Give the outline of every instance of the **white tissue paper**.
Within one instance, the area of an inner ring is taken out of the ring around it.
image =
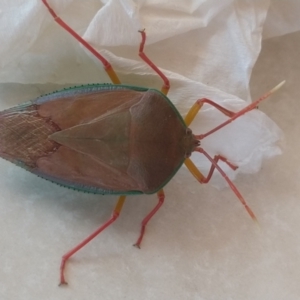
[[[250,102],[249,82],[252,69],[260,51],[263,26],[270,4],[269,0],[250,1],[218,0],[104,0],[100,1],[48,0],[50,4],[60,17],[110,61],[123,83],[149,87],[160,88],[162,81],[138,56],[138,49],[141,38],[138,30],[146,28],[147,38],[145,52],[170,80],[171,88],[168,95],[179,111],[184,116],[197,99],[206,97],[236,112]],[[40,0],[20,0],[8,1],[0,0],[0,44],[0,83],[11,82],[29,84],[57,83],[62,84],[77,84],[110,82],[100,62],[96,59],[56,23]],[[281,131],[272,120],[259,110],[255,110],[240,118],[225,128],[203,140],[202,145],[211,155],[221,154],[240,167],[234,172],[220,161],[220,165],[233,180],[238,173],[253,173],[259,171],[263,159],[279,154],[280,150],[276,144],[281,135]],[[205,105],[191,126],[194,133],[201,134],[219,124],[227,118],[210,106]],[[210,164],[201,154],[193,154],[192,159],[204,174],[209,170]],[[218,175],[213,178],[214,186],[223,186],[225,181]],[[274,87],[266,86],[262,94]],[[274,86],[283,79],[278,77],[278,82],[274,82]]]

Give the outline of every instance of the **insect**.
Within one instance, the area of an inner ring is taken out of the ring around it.
[[[60,284],[66,284],[64,273],[66,261],[117,219],[121,211],[127,195],[157,194],[158,202],[142,222],[140,234],[135,244],[139,248],[145,232],[146,225],[163,204],[165,198],[163,188],[171,179],[183,163],[200,183],[206,183],[210,180],[215,169],[219,171],[244,206],[253,220],[257,219],[240,193],[218,164],[219,159],[233,169],[238,168],[221,155],[212,157],[200,146],[201,140],[253,109],[282,85],[282,83],[256,101],[237,112],[231,111],[208,99],[197,100],[184,119],[180,115],[167,96],[170,85],[168,78],[153,63],[144,52],[146,37],[145,31],[140,31],[142,40],[139,49],[139,56],[161,77],[163,84],[161,91],[148,88],[122,85],[109,62],[58,17],[46,0],[41,0],[57,23],[67,31],[100,60],[113,84],[100,84],[79,86],[51,93],[0,113],[0,156],[39,176],[64,186],[91,193],[120,195],[111,218],[78,245],[63,255],[60,268]],[[195,135],[188,127],[204,104],[212,106],[227,116],[228,120],[204,134]],[[203,175],[188,157],[195,151],[201,153],[211,162],[211,168],[207,176]]]

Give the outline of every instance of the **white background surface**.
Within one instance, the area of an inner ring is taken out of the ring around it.
[[[299,200],[299,133],[298,118],[300,111],[297,96],[298,89],[300,34],[296,33],[265,40],[251,79],[252,94],[254,99],[283,79],[287,80],[286,85],[269,100],[261,105],[260,109],[273,119],[285,133],[284,154],[264,162],[258,174],[237,176],[236,184],[258,217],[261,227],[259,231],[229,189],[218,190],[210,185],[200,186],[183,167],[165,189],[166,202],[149,226],[141,250],[132,247],[139,233],[139,224],[143,217],[156,203],[156,196],[129,197],[122,214],[117,222],[71,260],[67,266],[66,276],[69,282],[69,287],[58,288],[60,256],[84,238],[108,218],[115,203],[113,197],[82,194],[59,187],[32,175],[5,161],[1,161],[0,187],[1,191],[0,201],[0,251],[1,255],[0,284],[0,299],[219,299],[299,299],[300,295],[300,239],[298,235],[300,209]],[[5,108],[35,97],[54,88],[51,84],[26,86],[14,83],[2,83],[0,92],[1,106]],[[90,65],[84,61],[76,65],[81,71],[78,78],[85,82],[85,75]],[[132,75],[123,75],[126,81],[138,79]],[[63,52],[64,59],[72,59]],[[15,57],[13,63],[19,65]],[[47,65],[43,72],[49,71]]]

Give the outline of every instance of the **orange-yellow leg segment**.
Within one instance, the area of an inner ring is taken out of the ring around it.
[[[42,1],[49,11],[52,16],[56,22],[68,32],[79,42],[97,58],[100,60],[103,65],[106,72],[114,84],[119,84],[121,83],[118,77],[112,67],[110,63],[96,50],[87,42],[71,28],[59,17],[57,15],[53,9],[49,5],[47,0],[42,0]]]
[[[139,248],[143,238],[147,224],[154,215],[157,212],[164,202],[165,197],[164,192],[162,189],[158,192],[157,193],[158,199],[158,203],[157,204],[151,212],[144,218],[142,222],[141,227],[140,235],[137,241],[134,245],[135,246]]]
[[[141,30],[138,32],[140,32],[142,36],[142,40],[140,44],[139,51],[139,56],[156,72],[162,79],[164,83],[162,89],[161,87],[161,92],[166,96],[170,88],[170,85],[169,80],[159,69],[146,55],[144,52],[144,48],[146,40],[146,35],[145,30]]]
[[[118,218],[121,211],[126,198],[126,196],[120,196],[111,216],[111,218],[101,226],[98,229],[85,239],[79,244],[64,255],[63,255],[60,268],[60,285],[67,284],[64,275],[65,266],[68,259],[72,256],[87,244],[98,235]]]

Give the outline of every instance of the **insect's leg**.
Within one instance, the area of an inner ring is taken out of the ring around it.
[[[60,285],[67,284],[66,279],[65,281],[64,273],[65,265],[68,259],[72,256],[98,235],[105,229],[115,221],[118,217],[120,213],[124,203],[126,196],[120,196],[111,216],[111,218],[101,226],[98,229],[85,239],[79,244],[64,255],[63,255],[60,268]]]
[[[212,176],[214,171],[216,168],[215,166],[218,162],[220,160],[226,163],[231,169],[235,170],[239,167],[231,163],[224,157],[220,155],[215,155],[213,159],[213,162],[214,160],[215,164],[212,164],[207,176],[204,176],[197,168],[188,157],[184,163],[188,169],[192,174],[199,182],[204,184],[209,182]]]
[[[211,178],[214,169],[217,169],[222,176],[227,182],[232,190],[238,198],[239,200],[244,206],[251,218],[257,223],[257,220],[253,212],[247,204],[245,200],[233,183],[224,172],[217,163],[219,159],[223,161],[229,165],[233,170],[237,167],[230,163],[224,158],[221,156],[216,156],[213,158],[202,148],[199,147],[194,150],[205,155],[207,158],[212,164],[212,166],[209,173],[207,177],[204,176],[197,168],[192,161],[188,158],[185,160],[185,164],[194,177],[201,183],[207,183]]]
[[[192,107],[185,118],[185,122],[188,127],[205,102],[206,103],[213,106],[224,114],[228,116],[229,118],[228,120],[217,126],[208,132],[204,134],[194,136],[199,140],[200,140],[217,131],[230,123],[241,116],[257,107],[259,103],[267,98],[280,88],[285,82],[286,81],[283,81],[268,92],[252,103],[248,105],[239,111],[237,112],[233,112],[225,108],[206,98],[198,100],[196,102]]]
[[[139,51],[139,56],[156,72],[162,79],[164,83],[161,89],[161,92],[166,96],[170,88],[170,85],[169,80],[159,69],[147,56],[144,52],[144,48],[146,40],[146,35],[145,30],[141,30],[138,32],[140,32],[142,36],[142,40],[140,44]]]
[[[197,114],[202,107],[205,103],[210,105],[214,107],[218,110],[224,114],[229,117],[233,117],[235,114],[235,112],[229,110],[219,105],[211,100],[206,98],[202,98],[202,99],[197,100],[193,106],[191,108],[185,118],[185,122],[188,127],[194,119]]]
[[[118,77],[112,67],[110,63],[94,48],[79,35],[71,28],[59,17],[57,15],[53,9],[49,5],[47,0],[41,0],[48,9],[50,13],[56,22],[68,32],[79,42],[97,58],[100,60],[103,65],[106,72],[114,84],[120,84],[120,81]]]
[[[157,193],[158,199],[158,203],[157,204],[151,212],[144,218],[142,222],[141,227],[140,235],[137,241],[134,245],[135,246],[139,248],[143,238],[145,231],[146,226],[147,224],[154,215],[157,212],[164,202],[165,197],[163,189],[162,189],[158,192]]]

